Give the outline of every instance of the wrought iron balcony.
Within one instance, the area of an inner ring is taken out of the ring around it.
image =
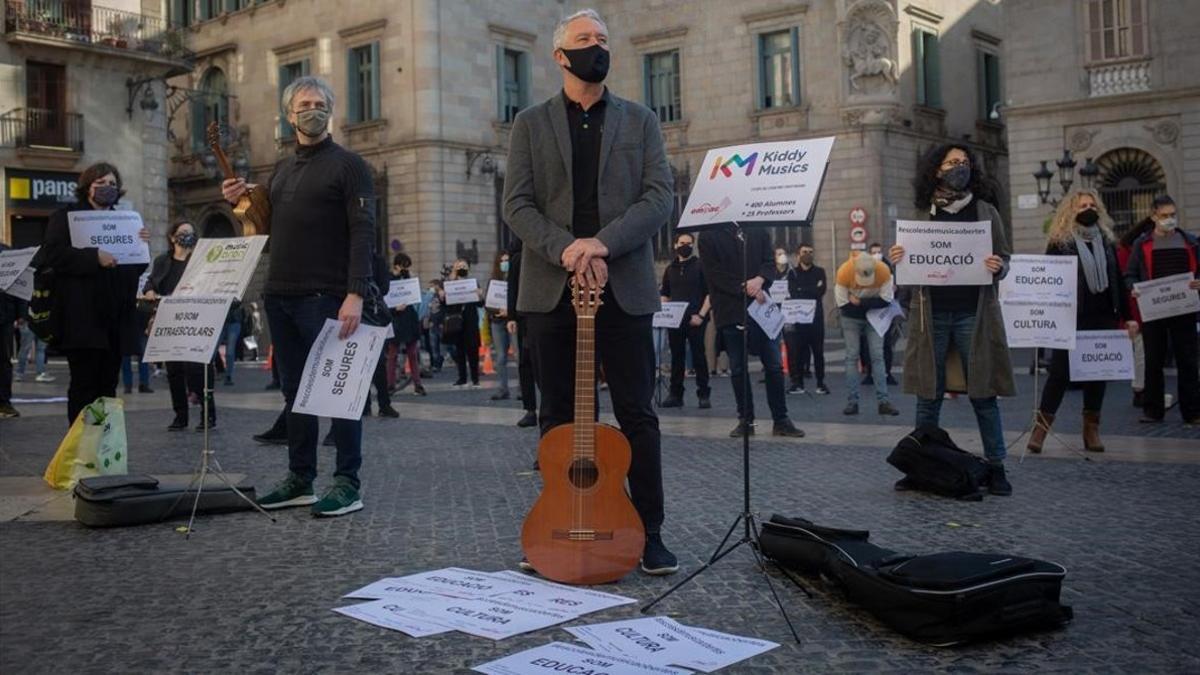
[[[5,32],[10,35],[56,40],[83,46],[118,50],[190,64],[194,55],[185,47],[183,30],[170,26],[165,19],[93,5],[90,0],[5,0],[6,6]]]
[[[32,108],[17,108],[0,116],[0,147],[70,151],[82,153],[84,149],[83,128],[83,115],[55,110]]]

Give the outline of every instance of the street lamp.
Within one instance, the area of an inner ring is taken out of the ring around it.
[[[1055,174],[1047,166],[1048,161],[1042,159],[1040,169],[1032,174],[1037,182],[1037,190],[1041,203],[1046,204],[1048,201],[1050,193],[1050,182]]]
[[[1086,189],[1092,189],[1095,179],[1100,175],[1100,168],[1093,162],[1093,158],[1087,156],[1084,166],[1079,169],[1079,175],[1082,185]]]
[[[1062,158],[1056,161],[1056,165],[1060,168],[1060,183],[1064,196],[1069,192],[1073,181],[1075,168],[1077,163],[1073,158],[1069,150],[1064,149]]]
[[[1040,168],[1032,174],[1037,182],[1039,198],[1043,204],[1050,204],[1056,208],[1061,199],[1051,198],[1051,182],[1054,177],[1055,172],[1047,166],[1052,161],[1058,168],[1059,182],[1063,196],[1068,194],[1074,182],[1075,169],[1078,164],[1068,149],[1064,149],[1062,157],[1058,160],[1040,160]],[[1099,169],[1089,157],[1084,167],[1080,169],[1080,177],[1084,187],[1091,187],[1092,182],[1099,173]]]

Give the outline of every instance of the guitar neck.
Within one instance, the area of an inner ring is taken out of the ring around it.
[[[595,457],[595,412],[596,408],[595,393],[595,316],[577,316],[575,395],[574,444],[576,457]]]
[[[212,144],[211,149],[226,179],[231,179],[236,177],[225,153],[219,144]]]

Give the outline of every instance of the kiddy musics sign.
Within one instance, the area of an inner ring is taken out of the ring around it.
[[[810,221],[834,141],[833,137],[822,138],[724,147],[708,151],[703,164],[704,170],[698,175],[687,204],[677,226],[678,230],[696,229],[732,222],[744,223],[758,221]]]
[[[247,237],[229,238],[208,238],[200,239],[176,288],[175,295],[207,295],[228,296],[238,299],[243,297],[268,238],[265,234]]]

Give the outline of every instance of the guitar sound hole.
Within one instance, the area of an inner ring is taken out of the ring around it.
[[[588,489],[595,485],[598,479],[598,469],[593,459],[581,458],[573,461],[568,470],[568,476],[571,483],[576,489]]]

